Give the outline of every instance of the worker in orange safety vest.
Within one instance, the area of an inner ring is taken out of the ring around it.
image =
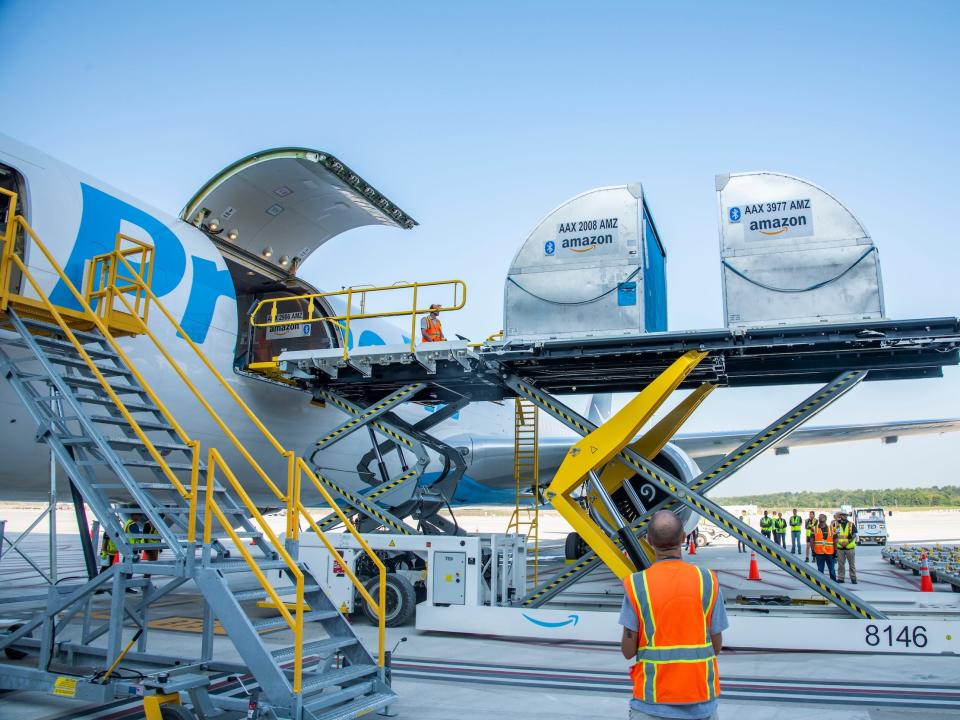
[[[823,573],[825,566],[829,569],[830,579],[837,581],[835,566],[835,544],[833,527],[827,523],[827,518],[826,514],[820,514],[818,525],[814,528],[813,541],[813,549],[818,571]]]
[[[633,683],[633,697],[630,704],[630,720],[652,717],[716,718],[720,684],[716,657],[722,647],[722,631],[729,626],[719,583],[714,571],[682,562],[681,550],[684,534],[682,522],[671,511],[663,510],[654,514],[647,530],[647,540],[654,549],[655,563],[644,571],[627,576],[624,580],[625,596],[618,621],[623,627],[621,650],[625,658],[637,660],[630,672]]]
[[[430,313],[421,319],[422,342],[434,342],[443,341],[446,339],[443,334],[438,312],[441,306],[437,303],[430,306]]]

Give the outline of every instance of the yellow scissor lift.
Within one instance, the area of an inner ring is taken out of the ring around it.
[[[885,617],[882,612],[835,583],[799,564],[784,551],[701,494],[735,472],[756,456],[862,381],[867,372],[852,370],[841,375],[693,481],[689,486],[651,461],[713,388],[709,384],[698,387],[639,440],[634,440],[639,431],[707,354],[692,350],[679,358],[602,426],[597,427],[549,395],[538,390],[516,377],[506,378],[507,385],[584,437],[569,449],[545,496],[592,549],[577,564],[520,599],[521,606],[537,607],[602,563],[620,579],[649,565],[650,555],[640,536],[655,510],[687,508],[714,522],[815,591],[855,617],[873,619]],[[628,481],[637,476],[669,498],[651,507],[646,506]],[[632,522],[624,518],[612,495],[623,488],[637,512]],[[576,496],[581,489],[589,497],[586,509]]]

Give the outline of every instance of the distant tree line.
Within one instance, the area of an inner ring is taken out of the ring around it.
[[[854,490],[837,489],[818,492],[805,491],[799,492],[784,492],[756,495],[711,498],[719,503],[726,505],[756,505],[761,508],[831,508],[846,504],[858,507],[960,507],[960,486],[934,486],[925,488],[899,488],[871,490],[858,489]]]

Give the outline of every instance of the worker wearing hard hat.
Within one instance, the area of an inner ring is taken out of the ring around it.
[[[681,547],[684,537],[683,525],[677,516],[667,509],[655,513],[647,529],[646,539],[655,553],[655,562],[644,571],[629,575],[624,580],[625,595],[618,621],[622,625],[621,652],[625,658],[636,660],[630,671],[634,689],[629,712],[631,720],[643,718],[716,718],[720,683],[716,656],[722,648],[722,632],[729,626],[719,583],[714,571],[683,562]]]
[[[445,340],[439,318],[439,310],[441,306],[437,304],[430,305],[430,313],[424,316],[421,320],[421,333],[423,342],[437,342]]]
[[[857,530],[855,524],[849,520],[846,512],[841,511],[835,531],[837,566],[837,580],[840,584],[845,582],[845,567],[849,565],[851,584],[857,584],[855,555]]]

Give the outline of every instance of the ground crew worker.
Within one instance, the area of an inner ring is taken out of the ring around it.
[[[119,561],[119,552],[111,537],[105,531],[101,543],[101,548],[99,556],[100,562],[100,572],[104,572],[114,564]]]
[[[760,520],[760,525],[761,533],[766,539],[771,539],[771,534],[773,527],[773,518],[769,517],[768,511],[764,510],[763,516]]]
[[[817,520],[814,511],[810,511],[807,520],[805,521],[806,537],[806,543],[805,562],[810,562],[812,547],[813,533],[817,524]]]
[[[747,552],[745,543],[743,542],[741,537],[738,534],[738,552]],[[745,512],[741,512],[739,519],[742,524],[747,525],[747,516]]]
[[[787,525],[787,521],[782,517],[782,513],[778,513],[777,517],[774,521],[774,530],[776,538],[776,542],[785,550],[785,537]]]
[[[857,530],[855,524],[848,520],[847,514],[841,510],[840,517],[835,533],[837,566],[837,582],[845,583],[845,566],[849,564],[851,584],[857,584],[855,555]]]
[[[438,312],[441,306],[433,303],[430,307],[430,313],[421,319],[422,342],[435,342],[447,340],[443,334]]]
[[[803,524],[803,518],[798,514],[797,509],[793,509],[793,513],[789,519],[789,523],[791,530],[791,553],[795,554],[799,554],[801,547],[801,531]]]
[[[720,686],[716,656],[722,648],[722,631],[729,627],[721,590],[715,572],[683,562],[680,556],[684,535],[682,522],[671,511],[661,510],[654,514],[648,527],[646,539],[653,548],[655,556],[654,564],[645,571],[627,576],[624,580],[625,596],[618,621],[622,626],[621,651],[625,658],[637,660],[630,670],[633,688],[629,717],[633,720],[648,718],[716,718]]]
[[[835,569],[835,546],[833,528],[827,522],[826,514],[820,514],[818,523],[814,530],[814,554],[819,572],[823,573],[825,565],[829,570],[831,580],[837,580]]]

